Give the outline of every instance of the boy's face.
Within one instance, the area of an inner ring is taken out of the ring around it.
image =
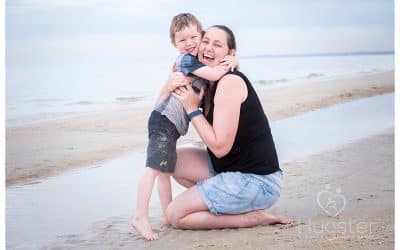
[[[201,34],[198,30],[196,25],[190,25],[175,33],[175,46],[179,51],[181,53],[189,53],[195,56],[197,56],[199,46],[201,39]]]

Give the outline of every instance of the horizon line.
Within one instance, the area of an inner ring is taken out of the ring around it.
[[[395,54],[395,50],[388,50],[386,51],[362,51],[340,52],[336,52],[314,53],[299,53],[277,54],[267,54],[255,55],[243,56],[239,56],[239,58],[247,59],[256,58],[277,58],[298,57],[315,57],[336,56],[347,56],[362,55],[360,56],[367,55],[380,55]]]

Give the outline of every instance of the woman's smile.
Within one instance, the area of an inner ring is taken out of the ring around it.
[[[203,54],[203,62],[207,64],[210,63],[212,63],[213,59],[214,61],[214,56],[210,54],[205,54],[207,53]]]

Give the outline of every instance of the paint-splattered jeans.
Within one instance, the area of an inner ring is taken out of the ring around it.
[[[176,143],[180,135],[175,126],[168,118],[160,114],[160,112],[153,110],[148,121],[148,126],[149,140],[147,149],[147,153],[146,166],[161,171],[161,172],[174,173],[177,156],[176,149]]]

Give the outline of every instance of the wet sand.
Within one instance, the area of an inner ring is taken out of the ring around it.
[[[282,167],[284,171],[284,188],[280,200],[268,211],[272,213],[279,213],[293,217],[296,221],[291,225],[278,225],[239,229],[209,230],[200,231],[184,230],[177,230],[161,226],[161,215],[159,209],[152,209],[150,219],[155,230],[162,238],[152,243],[144,240],[129,226],[130,217],[110,217],[92,224],[84,234],[61,235],[46,246],[55,249],[203,249],[356,249],[394,249],[394,131],[390,129],[381,134],[362,139],[335,150],[328,151],[317,154],[302,160],[285,163]],[[337,210],[331,210],[327,207],[323,195],[336,201]]]
[[[102,113],[82,116],[60,121],[56,121],[24,127],[6,129],[6,186],[33,181],[46,177],[53,176],[70,169],[99,164],[105,160],[121,155],[126,152],[145,147],[147,141],[146,128],[147,118],[152,106],[130,110],[122,110],[118,112]],[[306,82],[293,85],[267,89],[259,91],[260,98],[271,121],[280,119],[335,104],[394,91],[394,71],[381,73],[369,74],[332,80]],[[195,132],[191,128],[189,134],[179,140],[179,143],[193,142],[199,140]]]

